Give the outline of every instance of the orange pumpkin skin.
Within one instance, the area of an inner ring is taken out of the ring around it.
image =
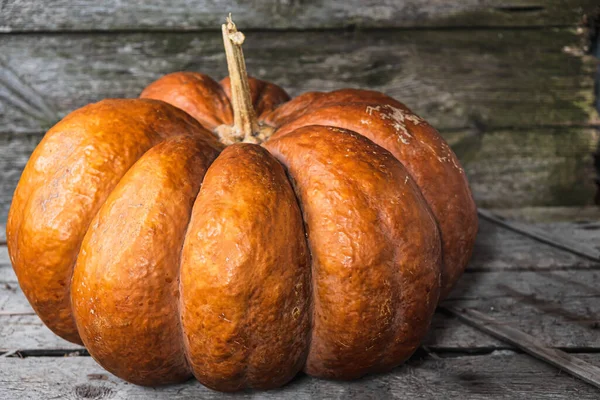
[[[58,335],[75,343],[81,343],[72,315],[69,298],[71,276],[81,243],[91,220],[112,190],[129,168],[149,149],[169,136],[184,134],[200,136],[215,147],[221,146],[213,136],[187,114],[163,102],[152,100],[106,100],[74,111],[48,131],[28,161],[15,192],[7,221],[7,243],[12,264],[25,295],[43,322]]]
[[[382,93],[368,90],[344,89],[327,93],[315,92],[305,93],[289,101],[283,90],[273,84],[249,77],[252,101],[262,127],[275,130],[272,140],[306,125],[322,125],[343,128],[359,133],[392,153],[407,169],[425,198],[438,224],[441,233],[443,249],[441,299],[446,297],[462,274],[471,256],[478,228],[476,208],[465,174],[457,157],[437,131],[425,121],[410,111],[405,105]],[[151,84],[142,92],[141,97],[163,100],[184,110],[201,122],[207,120],[207,114],[202,107],[190,107],[189,103],[200,104],[210,103],[211,97],[221,97],[220,90],[210,90],[219,86],[214,83],[203,84],[211,78],[202,74],[189,72],[180,72],[167,75]],[[228,77],[220,83],[226,93],[230,93]],[[201,82],[202,89],[190,90],[192,78],[195,83]],[[224,123],[230,124],[232,120],[230,108],[229,113]],[[209,127],[214,130],[216,126]]]
[[[144,386],[182,381],[192,376],[216,390],[233,391],[249,387],[266,389],[285,385],[300,369],[320,378],[353,379],[368,373],[386,371],[404,362],[414,351],[427,331],[441,292],[447,293],[463,270],[471,252],[477,227],[475,209],[464,174],[454,155],[435,130],[396,101],[378,92],[354,90],[305,94],[290,101],[282,88],[250,78],[251,97],[263,130],[275,134],[261,146],[248,144],[221,145],[212,133],[233,120],[228,79],[219,84],[202,74],[180,73],[165,76],[145,89],[139,100],[107,100],[75,111],[50,130],[31,157],[16,191],[7,226],[9,253],[23,290],[43,321],[62,338],[84,344],[100,364],[121,378]]]

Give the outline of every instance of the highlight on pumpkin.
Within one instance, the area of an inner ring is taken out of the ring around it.
[[[138,385],[172,384],[194,377],[204,385],[220,391],[280,388],[302,371],[319,378],[346,380],[393,369],[411,356],[426,335],[437,303],[452,290],[471,256],[478,225],[476,208],[460,161],[437,131],[402,103],[382,93],[366,89],[344,89],[327,92],[308,92],[291,99],[281,86],[248,76],[242,50],[245,38],[230,17],[221,25],[229,76],[219,82],[199,72],[172,72],[149,84],[137,99],[106,99],[74,111],[49,130],[28,161],[15,193],[7,223],[7,246],[22,290],[41,320],[61,338],[84,345],[97,362],[114,375]]]

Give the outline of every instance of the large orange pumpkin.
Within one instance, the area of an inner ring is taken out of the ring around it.
[[[347,89],[326,93],[307,93],[290,101],[283,88],[246,76],[240,45],[243,38],[230,20],[223,28],[231,79],[218,83],[199,73],[177,73],[165,76],[145,89],[140,99],[102,101],[72,112],[45,135],[25,168],[14,197],[7,228],[10,257],[24,293],[45,324],[64,339],[83,344],[100,364],[117,376],[137,384],[152,385],[182,381],[193,375],[210,388],[229,391],[250,387],[269,388],[283,385],[302,369],[316,377],[349,379],[398,366],[414,352],[427,330],[439,298],[446,295],[462,273],[471,253],[477,229],[475,208],[465,175],[456,157],[434,128],[399,102],[379,92]]]

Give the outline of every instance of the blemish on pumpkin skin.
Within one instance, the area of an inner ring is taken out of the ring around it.
[[[412,122],[415,126],[423,123],[423,119],[409,112],[392,106],[388,104],[375,106],[367,106],[365,111],[370,117],[375,112],[379,113],[379,117],[383,120],[387,120],[392,122],[392,126],[397,132],[402,134],[397,138],[404,144],[410,144],[410,140],[414,138],[408,131],[406,127],[406,121]]]
[[[224,313],[221,313],[218,317],[223,320],[227,322],[231,323],[231,320],[227,319]]]
[[[294,309],[292,311],[292,316],[294,320],[298,319],[298,318],[300,315],[300,309],[298,307],[294,307]]]

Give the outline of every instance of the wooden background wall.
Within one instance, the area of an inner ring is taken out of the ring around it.
[[[598,0],[254,0],[250,1],[172,0],[123,1],[58,0],[48,1],[0,0],[0,224],[4,223],[12,192],[30,153],[48,128],[73,109],[109,97],[136,97],[144,86],[163,74],[179,70],[196,70],[221,78],[227,72],[219,28],[227,12],[232,12],[238,27],[246,33],[245,53],[250,74],[279,83],[293,95],[306,91],[354,87],[378,89],[396,97],[439,128],[465,164],[478,205],[497,208],[592,204],[596,189],[593,156],[600,138],[600,121],[594,106],[594,87],[599,61],[591,55],[591,30],[586,28],[586,16],[598,13]]]

